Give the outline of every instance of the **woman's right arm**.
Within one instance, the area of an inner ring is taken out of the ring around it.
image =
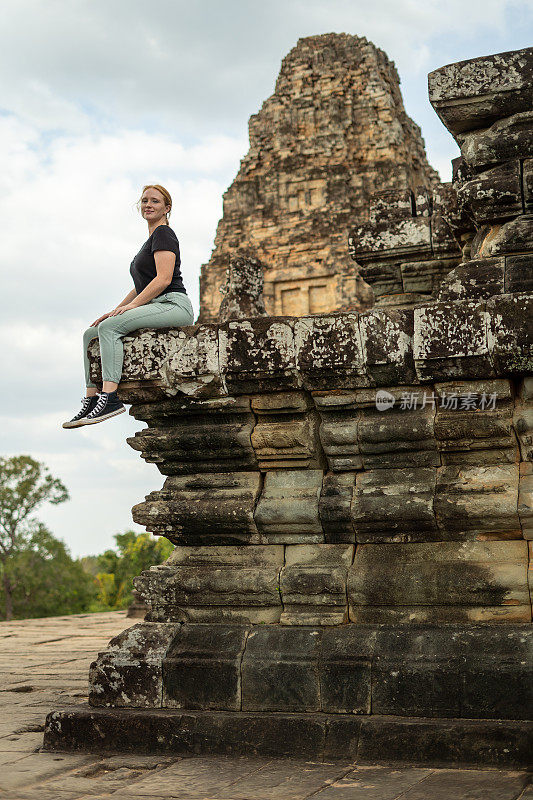
[[[125,305],[132,301],[137,295],[135,288],[133,288],[124,299],[122,302],[117,305],[117,308],[121,306]]]
[[[137,296],[137,292],[134,287],[128,294],[121,303],[118,304],[116,308],[127,304],[133,300]],[[91,323],[90,327],[95,327],[101,322],[105,319],[110,316],[110,311],[97,319],[92,323]]]

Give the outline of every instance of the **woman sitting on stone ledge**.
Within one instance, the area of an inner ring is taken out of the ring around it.
[[[160,185],[146,185],[138,204],[141,214],[148,224],[149,237],[131,262],[130,271],[135,287],[116,308],[95,320],[83,335],[83,352],[85,371],[86,396],[82,400],[82,408],[71,420],[63,423],[63,428],[73,428],[97,423],[124,412],[125,408],[117,395],[117,388],[121,378],[123,361],[123,347],[122,336],[140,328],[151,328],[176,327],[192,324],[194,317],[192,305],[185,291],[180,269],[180,255],[178,239],[168,224],[168,216],[171,212],[172,200],[167,190]],[[96,385],[90,380],[87,348],[90,341],[98,336],[102,368],[102,391],[98,394]]]

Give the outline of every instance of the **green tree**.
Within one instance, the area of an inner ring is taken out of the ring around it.
[[[132,601],[133,578],[149,567],[164,562],[173,550],[173,545],[164,537],[156,538],[147,533],[137,534],[133,531],[129,530],[124,533],[114,535],[117,550],[109,549],[96,557],[90,556],[82,559],[83,567],[93,575],[98,587],[97,605],[92,607],[99,610],[127,607]]]
[[[81,613],[88,610],[96,595],[97,589],[91,577],[84,570],[80,562],[71,558],[63,542],[54,537],[43,524],[38,525],[27,542],[26,547],[11,556],[8,568],[12,591],[13,616],[17,618],[26,618]],[[4,591],[0,586],[0,596]]]
[[[124,583],[117,584],[116,576],[112,573],[98,572],[95,581],[98,589],[97,598],[97,604],[94,610],[100,610],[121,608],[128,604],[124,595],[125,589]]]
[[[13,595],[20,579],[20,570],[15,569],[14,558],[26,551],[35,549],[36,537],[42,536],[45,529],[37,519],[31,516],[36,509],[44,503],[58,504],[69,499],[68,491],[60,480],[51,476],[46,466],[26,454],[7,458],[0,457],[0,570],[6,621],[13,618]]]

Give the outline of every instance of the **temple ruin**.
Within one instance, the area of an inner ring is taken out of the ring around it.
[[[399,763],[526,767],[531,757],[532,586],[528,574],[533,536],[533,49],[526,49],[447,65],[429,75],[430,102],[462,149],[451,196],[393,187],[373,197],[368,221],[336,217],[335,247],[349,247],[339,232],[351,226],[350,249],[376,294],[376,308],[360,312],[265,317],[257,297],[257,273],[246,259],[249,299],[224,321],[171,330],[142,330],[125,337],[125,363],[119,394],[145,427],[127,441],[148,462],[155,463],[165,480],[133,508],[133,519],[177,545],[167,562],[142,573],[135,586],[150,610],[146,618],[112,640],[91,666],[89,705],[52,710],[46,722],[46,748],[237,753]],[[101,381],[98,346],[89,345],[93,380]],[[373,46],[339,39],[377,59]],[[384,150],[389,149],[388,127],[383,122]],[[288,237],[280,242],[285,259],[290,248]],[[427,169],[418,149],[418,169]]]
[[[274,92],[249,122],[250,147],[231,186],[224,195],[223,216],[218,225],[213,252],[209,262],[201,268],[199,322],[216,322],[221,298],[220,291],[230,256],[241,246],[248,248],[264,263],[264,300],[268,314],[300,316],[341,310],[361,310],[372,305],[372,293],[358,275],[357,266],[350,259],[346,245],[349,226],[369,221],[369,203],[377,191],[393,190],[407,196],[431,193],[440,187],[439,175],[428,165],[420,130],[404,111],[397,71],[385,53],[364,38],[339,33],[302,38],[283,61]],[[452,256],[458,253],[456,242],[452,240]],[[427,262],[433,258],[431,251],[423,256]],[[418,212],[428,216],[427,200],[425,209]]]

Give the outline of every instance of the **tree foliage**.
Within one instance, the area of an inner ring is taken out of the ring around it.
[[[15,570],[15,562],[20,555],[29,549],[35,552],[35,543],[44,529],[41,522],[31,514],[44,503],[60,504],[69,498],[67,489],[59,479],[51,476],[46,466],[27,455],[7,457],[0,457],[0,567],[5,616],[8,621],[13,615],[13,597],[18,588],[17,581],[20,577],[20,570]]]
[[[26,454],[7,458],[0,457],[0,609],[4,609],[4,619],[60,615],[123,608],[132,602],[133,578],[152,565],[162,563],[170,554],[173,548],[168,540],[155,538],[146,533],[137,534],[130,530],[115,535],[116,549],[110,549],[99,555],[73,560],[63,542],[57,539],[33,513],[45,502],[56,504],[69,500],[68,491],[61,481],[50,474],[46,466]]]
[[[147,533],[137,534],[133,531],[129,530],[124,533],[115,535],[116,549],[109,549],[102,554],[81,559],[84,568],[94,576],[98,589],[97,601],[93,608],[100,610],[127,607],[132,601],[133,578],[152,565],[160,564],[167,559],[173,548],[170,542],[163,538],[155,538]]]
[[[71,558],[64,544],[50,533],[44,525],[39,524],[23,548],[11,556],[6,568],[12,585],[13,616],[17,618],[43,617],[87,612],[97,595],[97,589],[91,577],[84,570],[80,562]],[[4,593],[0,586],[0,597]]]

